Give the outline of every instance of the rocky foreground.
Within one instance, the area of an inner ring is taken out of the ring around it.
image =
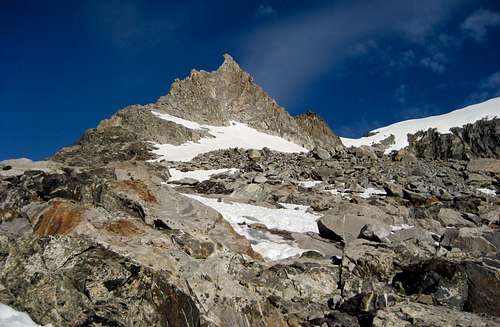
[[[188,79],[175,82],[170,93],[155,104],[126,108],[86,133],[76,145],[61,150],[48,161],[12,160],[0,162],[0,302],[29,314],[36,323],[57,326],[468,326],[500,326],[500,120],[481,121],[445,136],[431,130],[410,138],[410,147],[386,155],[384,144],[346,149],[321,119],[313,114],[293,118],[268,97],[229,56],[217,72],[192,72]],[[189,161],[169,161],[154,153],[156,144],[180,145],[211,137],[205,129],[191,129],[179,123],[158,118],[157,111],[199,123],[225,126],[233,119],[258,130],[292,141],[312,151],[285,153],[269,149],[229,148],[199,154]]]

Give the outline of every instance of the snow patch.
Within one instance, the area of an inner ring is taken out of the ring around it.
[[[486,195],[495,197],[496,195],[496,191],[491,189],[485,188],[477,188],[476,190]]]
[[[305,188],[312,188],[317,185],[322,183],[322,181],[308,180],[306,181],[301,181],[299,182],[299,186],[301,186]]]
[[[379,190],[374,188],[368,187],[364,192],[359,194],[359,196],[366,199],[371,197],[375,195],[379,196],[383,196],[388,194],[384,191],[386,190]]]
[[[212,208],[222,214],[225,220],[229,222],[238,234],[242,235],[250,241],[254,250],[263,256],[272,260],[277,260],[300,254],[307,250],[299,248],[296,243],[265,231],[256,231],[247,227],[247,225],[258,223],[265,225],[269,229],[277,229],[292,232],[304,233],[305,232],[313,232],[318,233],[318,229],[316,221],[319,217],[318,215],[307,213],[308,206],[289,204],[281,204],[284,208],[279,209],[262,207],[243,203],[230,203],[220,202],[216,199],[208,198],[190,194],[183,195],[196,200]]]
[[[357,139],[345,138],[341,138],[342,143],[348,147],[353,146],[357,147],[363,145],[373,145],[379,143],[394,134],[395,139],[395,143],[389,146],[385,152],[388,153],[392,151],[401,149],[409,145],[407,137],[407,134],[414,134],[419,131],[425,131],[431,128],[436,128],[438,132],[445,134],[450,132],[450,128],[455,127],[460,127],[466,124],[473,123],[483,118],[492,119],[495,117],[500,117],[500,97],[450,112],[446,114],[417,119],[408,120],[397,123],[371,131],[374,135]]]
[[[17,311],[9,306],[0,303],[0,327],[39,327],[41,326],[33,322],[29,315],[23,312]],[[50,324],[45,327],[51,327],[52,325]]]
[[[168,181],[170,182],[175,181],[181,180],[185,178],[192,178],[197,180],[200,182],[207,180],[213,175],[224,173],[228,173],[233,174],[240,170],[235,168],[216,169],[210,170],[196,170],[184,172],[170,167],[169,172],[171,176]]]
[[[390,226],[392,234],[398,231],[414,228],[414,227],[415,226],[406,224],[402,224],[400,225],[392,225]]]
[[[280,152],[290,153],[307,152],[308,150],[301,146],[280,137],[260,132],[255,129],[248,126],[247,124],[231,121],[229,126],[221,126],[203,125],[166,114],[152,112],[159,118],[176,123],[191,129],[202,129],[207,131],[212,137],[203,138],[196,142],[190,141],[180,145],[162,144],[154,144],[158,148],[152,152],[160,156],[157,160],[178,161],[189,161],[199,154],[216,150],[233,148],[254,149],[261,149],[265,147]]]
[[[177,117],[168,114],[155,112],[151,112],[158,117],[164,120],[170,121],[183,126],[189,129],[196,129],[198,130],[203,129],[203,125],[202,125],[198,123],[187,120]]]
[[[329,189],[323,190],[323,192],[332,194],[333,195],[340,195],[340,196],[345,198],[350,199],[352,194],[356,194],[361,197],[367,199],[373,196],[384,196],[388,194],[383,190],[380,190],[370,187],[366,189],[361,193],[351,192],[345,192],[345,190],[333,189]]]

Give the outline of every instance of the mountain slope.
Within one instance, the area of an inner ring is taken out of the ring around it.
[[[322,138],[318,138],[303,130],[295,118],[289,115],[284,108],[278,105],[253,79],[247,72],[243,71],[230,55],[225,54],[223,63],[216,71],[210,72],[193,70],[188,78],[181,80],[176,80],[173,84],[169,93],[158,100],[152,107],[156,111],[169,114],[178,117],[203,124],[222,126],[227,126],[232,121],[244,123],[257,130],[279,136],[310,149],[316,146],[336,148],[342,147],[339,138],[328,128],[320,128],[323,132]]]
[[[408,120],[389,125],[389,126],[379,128],[369,132],[369,136],[357,139],[345,138],[341,138],[342,142],[345,146],[351,146],[372,145],[380,143],[393,135],[395,140],[386,148],[386,153],[406,147],[409,145],[407,134],[414,134],[419,131],[425,131],[431,128],[435,128],[440,133],[451,133],[450,129],[454,127],[459,127],[473,123],[484,118],[491,119],[496,116],[500,118],[500,97],[477,104],[468,106],[464,108],[456,110],[446,114],[417,119]]]
[[[344,148],[341,141],[318,115],[311,114],[292,117],[258,86],[247,72],[243,71],[230,55],[225,54],[223,63],[216,71],[210,72],[193,70],[188,78],[174,82],[169,93],[153,104],[131,106],[121,110],[108,119],[101,122],[97,128],[88,130],[74,146],[63,149],[53,156],[53,160],[73,165],[106,164],[114,160],[124,160],[137,159],[141,160],[154,159],[153,144],[158,148],[157,155],[161,155],[160,159],[177,160],[189,160],[196,155],[207,151],[236,147],[261,149],[265,146],[277,151],[292,152],[301,152],[318,147],[328,148],[333,151]]]

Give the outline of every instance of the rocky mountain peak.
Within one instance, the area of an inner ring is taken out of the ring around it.
[[[235,71],[240,71],[242,70],[240,66],[239,65],[230,54],[226,53],[223,56],[224,60],[222,64],[219,68],[218,70]]]
[[[177,80],[173,83],[170,91],[166,96],[162,96],[151,108],[154,110],[199,123],[222,126],[228,125],[231,120],[247,124],[260,131],[279,136],[308,148],[319,146],[338,148],[342,147],[341,142],[328,127],[319,129],[325,134],[318,138],[303,130],[294,117],[293,117],[261,88],[247,72],[243,70],[235,60],[228,54],[224,54],[224,63],[215,71],[210,72],[193,70],[190,76],[183,80]]]

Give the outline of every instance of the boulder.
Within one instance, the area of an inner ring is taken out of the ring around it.
[[[402,149],[398,151],[397,151],[393,158],[395,161],[408,162],[412,162],[417,161],[417,158],[413,153],[406,149]]]
[[[188,177],[185,177],[179,180],[170,181],[169,184],[181,185],[186,186],[195,186],[200,183],[197,179]]]
[[[19,159],[15,159],[0,161],[0,177],[10,177],[23,175],[27,171],[34,170],[41,171],[49,173],[61,173],[62,165],[52,161],[34,161],[24,158]]]
[[[492,317],[484,317],[474,314],[455,310],[444,307],[434,306],[417,303],[408,302],[398,304],[394,306],[384,308],[376,312],[373,322],[373,327],[401,327],[421,326],[436,327],[450,326],[471,327],[492,327],[500,324],[500,319]]]
[[[377,159],[377,155],[375,150],[371,147],[366,145],[361,145],[355,149],[355,153],[356,157],[364,159],[368,159],[375,160]]]
[[[473,227],[476,225],[475,224],[463,218],[461,214],[457,211],[453,209],[447,208],[441,208],[438,213],[437,218],[438,221],[445,227]]]
[[[480,173],[483,172],[496,174],[500,174],[500,160],[496,159],[482,158],[484,159],[478,159],[472,160],[468,163],[467,168],[470,172]]]
[[[259,161],[262,157],[262,152],[259,150],[253,149],[251,149],[247,151],[247,155],[250,160],[255,161]]]
[[[37,323],[58,326],[89,326],[93,325],[124,326],[131,324],[135,326],[160,326],[166,324],[170,326],[197,326],[200,322],[199,310],[191,297],[179,289],[168,273],[155,271],[149,268],[90,241],[68,237],[59,236],[54,238],[34,238],[24,240],[12,245],[10,250],[11,258],[7,262],[0,275],[3,285],[9,291],[0,293],[0,302],[5,303],[21,311],[27,312]]]
[[[342,202],[338,206],[326,212],[317,222],[320,235],[326,238],[345,243],[348,243],[356,239],[360,234],[361,229],[368,224],[377,225],[380,229],[390,230],[389,225],[394,222],[393,218],[385,213],[377,207],[365,204],[358,204]]]
[[[252,183],[243,186],[233,191],[229,196],[232,199],[249,202],[249,201],[260,202],[265,200],[269,195],[265,187],[261,184]]]
[[[498,291],[500,288],[500,260],[498,258],[490,260],[488,265],[475,262],[467,262],[465,267],[469,284],[469,292],[467,302],[468,310],[477,313],[482,313],[500,317],[500,292]],[[491,261],[495,261],[496,265]]]
[[[359,237],[364,239],[377,242],[381,242],[385,243],[390,242],[388,238],[387,237],[391,234],[389,230],[380,225],[371,224],[367,224],[362,227],[362,228],[360,232]]]
[[[312,154],[314,158],[321,160],[327,160],[331,159],[331,154],[326,150],[322,148],[316,147],[312,150]]]
[[[260,175],[256,175],[253,179],[253,182],[258,184],[262,184],[267,182],[267,178],[263,175],[259,174]]]
[[[386,182],[384,185],[384,189],[386,192],[388,196],[390,196],[402,198],[403,196],[403,188],[401,185],[391,182]]]

